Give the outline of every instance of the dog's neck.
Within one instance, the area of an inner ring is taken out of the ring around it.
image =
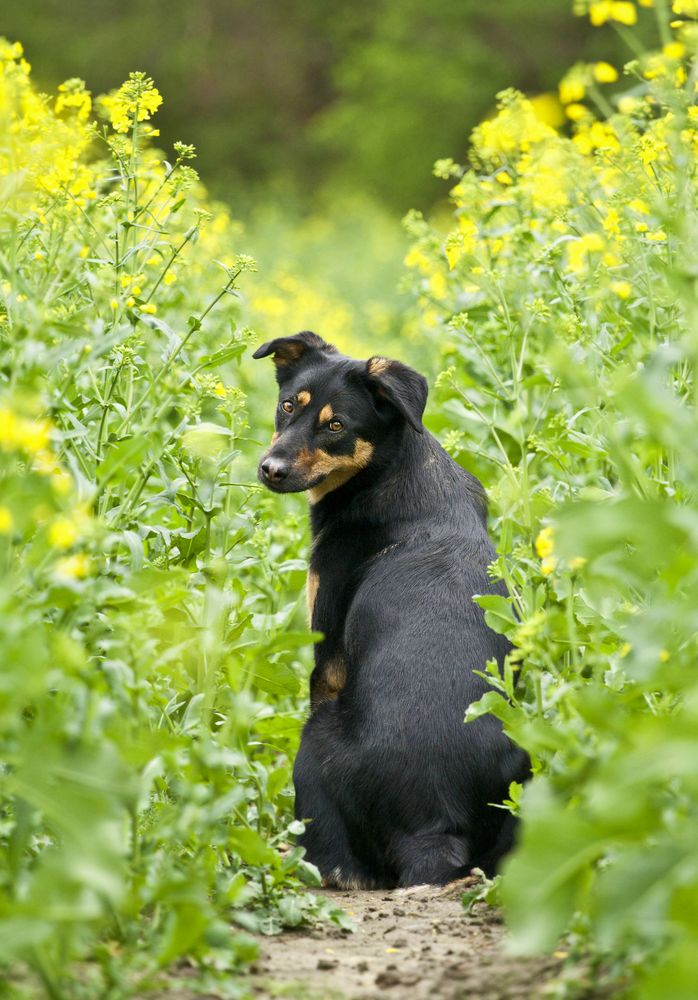
[[[419,433],[406,424],[396,427],[394,433],[382,443],[370,465],[341,486],[325,495],[318,503],[311,505],[311,523],[314,540],[321,534],[326,536],[334,530],[366,532],[388,526],[393,530],[418,518],[450,520],[457,513],[466,513],[465,506],[481,522],[485,516],[486,500],[480,484],[472,479],[472,504],[463,504],[471,490],[465,473],[457,467],[429,432]]]

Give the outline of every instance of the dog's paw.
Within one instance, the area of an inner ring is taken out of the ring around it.
[[[376,880],[364,873],[353,871],[345,871],[339,866],[335,866],[323,879],[323,886],[327,888],[336,888],[344,890],[372,890],[378,888],[378,884]]]

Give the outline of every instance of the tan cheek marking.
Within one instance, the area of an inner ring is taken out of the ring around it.
[[[274,432],[271,439],[271,445],[275,444],[279,437],[280,436],[278,432]]]
[[[374,450],[373,445],[362,439],[357,439],[353,454],[333,456],[320,449],[312,453],[313,460],[308,470],[314,478],[323,474],[326,478],[320,483],[309,490],[309,499],[311,504],[315,504],[327,494],[342,485],[370,463]]]
[[[386,372],[390,367],[390,360],[382,357],[376,357],[369,360],[368,371],[371,376],[377,376]]]
[[[309,391],[305,390],[301,390],[297,395],[297,400],[298,404],[304,407],[307,406],[311,399],[311,395]]]
[[[319,422],[322,423],[328,422],[333,418],[334,414],[333,410],[330,404],[326,404],[321,410],[319,414]]]
[[[319,575],[314,570],[310,569],[308,573],[306,585],[306,591],[308,618],[309,625],[312,625],[313,612],[320,582]]]

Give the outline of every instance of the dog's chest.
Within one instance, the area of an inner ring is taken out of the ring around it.
[[[347,539],[345,544],[326,542],[314,545],[307,580],[308,621],[313,630],[323,633],[323,639],[315,645],[315,668],[311,677],[311,705],[313,710],[324,702],[335,700],[345,686],[348,668],[344,646],[344,629],[347,613],[359,580],[365,555],[365,546],[355,539]]]

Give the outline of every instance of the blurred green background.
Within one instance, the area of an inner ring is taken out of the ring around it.
[[[155,142],[167,153],[176,139],[197,145],[196,167],[212,195],[224,202],[239,223],[234,251],[254,254],[260,271],[246,282],[247,320],[260,339],[310,328],[354,356],[392,352],[435,376],[436,356],[408,315],[408,302],[400,290],[409,238],[400,222],[410,208],[447,218],[449,183],[433,177],[432,166],[439,157],[466,160],[470,130],[494,109],[498,90],[514,85],[530,96],[553,95],[552,111],[562,114],[555,98],[558,81],[575,61],[607,59],[619,66],[628,55],[613,29],[591,29],[587,18],[573,16],[569,0],[503,0],[489,4],[474,0],[355,0],[351,4],[312,0],[75,0],[6,0],[0,19],[0,34],[23,43],[35,83],[50,94],[64,79],[80,76],[95,95],[115,89],[134,68],[152,75],[165,100],[152,123],[161,130]]]
[[[441,156],[465,157],[469,129],[493,107],[495,92],[511,84],[531,95],[554,90],[561,75],[575,60],[590,57],[592,32],[587,19],[572,16],[569,0],[502,0],[490,4],[475,0],[361,0],[340,4],[317,0],[70,0],[5,0],[0,21],[0,34],[23,42],[36,82],[50,92],[66,77],[81,76],[95,94],[117,87],[131,69],[141,69],[153,76],[166,101],[157,117],[164,149],[178,139],[198,145],[198,167],[210,190],[230,204],[235,215],[246,218],[259,201],[294,202],[304,212],[323,196],[342,190],[369,196],[397,216],[412,207],[426,210],[445,189],[431,174],[432,163]],[[603,40],[595,33],[594,58],[602,57]],[[604,33],[612,55],[613,33]]]

